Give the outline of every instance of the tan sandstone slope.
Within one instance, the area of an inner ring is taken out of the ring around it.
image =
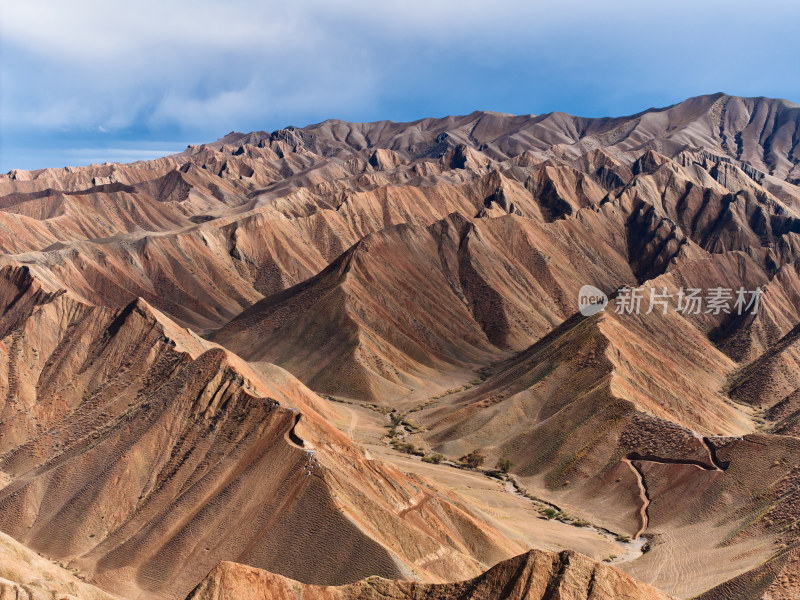
[[[185,331],[140,299],[118,311],[84,305],[64,293],[46,291],[26,268],[0,272],[0,296],[13,299],[0,321],[0,359],[10,377],[2,389],[0,527],[33,549],[78,568],[100,585],[126,597],[182,597],[220,560],[238,560],[311,583],[346,583],[371,574],[439,580],[470,576],[519,549],[443,492],[423,480],[409,478],[387,465],[368,460],[346,437],[329,426],[313,407],[321,400],[277,366],[259,376],[236,356]]]
[[[555,598],[562,600],[668,600],[669,596],[651,587],[636,581],[613,568],[596,563],[577,553],[566,551],[559,553],[536,551],[529,552],[500,563],[476,578],[462,582],[442,584],[431,584],[370,578],[351,585],[338,587],[304,585],[270,573],[232,563],[220,563],[186,600],[259,600],[263,599],[286,600],[374,600],[386,598],[402,600],[544,600]]]

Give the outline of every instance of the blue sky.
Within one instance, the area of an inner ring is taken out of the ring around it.
[[[522,114],[561,111],[587,116],[621,115],[678,102],[690,96],[721,91],[738,95],[779,97],[800,103],[800,64],[797,41],[800,4],[794,0],[761,2],[681,0],[660,3],[636,1],[444,0],[363,1],[355,0],[272,2],[205,0],[4,0],[0,25],[0,172],[110,161],[126,162],[180,151],[189,143],[212,141],[231,131],[272,130],[291,124],[300,126],[332,118],[360,121],[389,119],[397,121],[489,110]]]

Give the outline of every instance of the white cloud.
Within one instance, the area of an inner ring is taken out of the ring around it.
[[[5,125],[45,129],[62,127],[120,129],[136,126],[195,128],[212,120],[231,121],[246,115],[263,116],[272,112],[290,113],[307,107],[309,98],[348,104],[369,94],[375,65],[354,65],[351,39],[300,11],[287,9],[284,4],[259,4],[247,2],[173,1],[107,2],[87,1],[67,3],[38,0],[13,3],[4,11],[2,36],[8,60],[3,66],[3,114]]]
[[[459,107],[504,109],[534,103],[522,112],[538,109],[570,109],[554,102],[565,95],[586,94],[596,106],[613,105],[619,98],[664,96],[662,103],[678,100],[683,93],[748,90],[757,66],[780,74],[780,82],[798,81],[797,62],[779,46],[792,39],[800,4],[786,0],[766,1],[755,11],[743,2],[677,0],[667,4],[635,1],[413,0],[380,2],[359,0],[277,2],[200,0],[11,0],[4,2],[0,30],[3,47],[0,118],[4,132],[79,130],[122,132],[132,129],[155,131],[175,130],[200,135],[334,116],[366,114],[383,118],[385,107],[412,97],[425,110],[458,111]],[[738,90],[728,82],[742,82]]]
[[[165,145],[164,147],[158,148],[82,148],[69,150],[66,154],[70,157],[70,163],[74,165],[81,166],[92,164],[101,164],[105,162],[115,162],[126,163],[138,161],[149,160],[181,152],[185,149]]]

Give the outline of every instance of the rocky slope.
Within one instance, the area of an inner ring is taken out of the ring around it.
[[[376,600],[382,598],[394,598],[400,600],[544,600],[557,597],[562,600],[607,600],[624,598],[631,600],[668,600],[666,594],[636,581],[613,568],[596,563],[577,553],[565,551],[559,554],[539,551],[530,552],[500,563],[480,576],[468,581],[436,585],[371,578],[348,586],[336,587],[303,585],[273,574],[231,563],[220,563],[186,600],[213,600],[271,598],[286,600]]]
[[[7,535],[0,533],[0,598],[11,600],[21,599],[32,600],[51,600],[55,598],[59,600],[114,600],[115,597],[96,587],[83,582],[71,571],[36,554]]]
[[[7,376],[2,391],[0,527],[33,549],[77,567],[97,583],[126,597],[181,597],[220,560],[235,559],[312,583],[345,583],[370,574],[443,579],[455,573],[470,576],[517,548],[433,486],[368,460],[313,409],[319,399],[284,371],[264,365],[260,376],[234,355],[185,331],[140,299],[119,311],[84,305],[61,291],[48,292],[24,267],[0,272],[3,297],[12,299],[1,319],[0,361]]]
[[[365,237],[317,276],[255,304],[211,337],[249,360],[266,360],[279,363],[319,391],[382,402],[408,393],[454,368],[476,368],[526,347],[572,313],[576,304],[568,292],[584,281],[606,286],[633,278],[623,254],[599,238],[593,240],[588,230],[604,218],[590,215],[587,224],[548,228],[510,216],[472,221],[457,212],[427,227],[399,225]],[[602,250],[606,260],[597,265],[569,249],[569,241],[577,238]],[[312,341],[307,338],[311,330],[320,337]],[[299,346],[307,346],[309,353],[296,352]]]

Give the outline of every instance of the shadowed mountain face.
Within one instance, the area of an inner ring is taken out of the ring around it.
[[[717,94],[623,118],[587,119],[561,114],[518,116],[483,113],[406,123],[324,123],[310,127],[238,134],[151,162],[0,174],[0,530],[18,542],[77,571],[87,582],[122,598],[197,598],[298,597],[319,598],[681,598],[769,600],[796,597],[800,417],[800,107],[785,101]],[[501,490],[511,500],[548,508],[522,537],[505,505],[477,501],[453,465],[471,456],[478,475],[498,463]],[[620,548],[605,567],[574,553],[529,552],[561,521],[572,523],[557,549],[609,538]],[[730,292],[725,308],[688,311],[677,302],[689,290]],[[604,313],[580,314],[579,290],[587,284],[612,297]],[[738,291],[760,291],[758,310],[739,311],[732,302]],[[642,297],[640,310],[617,310],[632,288]],[[17,568],[4,589],[21,589],[32,576]],[[70,577],[56,569],[44,590],[61,590]],[[669,300],[648,310],[655,295]],[[105,593],[86,586],[85,598]]]
[[[582,276],[599,286],[633,279],[623,251],[597,241],[608,257],[601,267],[584,258],[575,266],[568,262],[568,236],[578,236],[589,244],[592,237],[587,226],[545,229],[538,223],[509,216],[471,221],[457,212],[427,227],[399,225],[365,237],[317,276],[283,292],[259,301],[212,336],[249,360],[265,360],[280,363],[320,391],[379,401],[399,397],[436,379],[438,374],[458,368],[475,368],[530,345],[575,310],[569,291],[580,287]],[[623,227],[613,220],[609,227]],[[308,352],[297,352],[298,347],[306,347]],[[318,337],[308,340],[311,331]]]

